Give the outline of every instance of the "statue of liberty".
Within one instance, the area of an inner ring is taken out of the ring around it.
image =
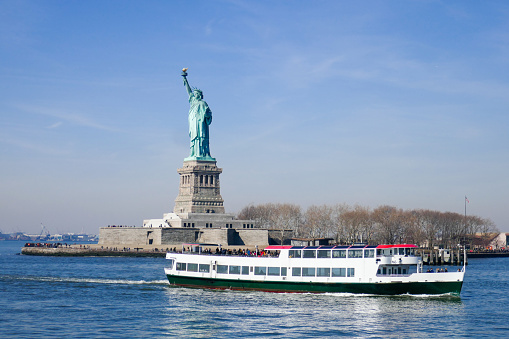
[[[187,79],[187,68],[184,68],[181,75],[183,76],[184,84],[188,93],[189,97],[190,106],[188,119],[189,123],[190,151],[190,156],[184,160],[210,160],[214,161],[215,159],[210,156],[209,141],[209,126],[212,120],[212,113],[207,103],[203,99],[203,95],[202,91],[196,88],[191,89]]]

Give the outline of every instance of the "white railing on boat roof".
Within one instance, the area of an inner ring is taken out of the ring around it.
[[[219,247],[220,249],[221,245],[220,244],[200,243],[183,243],[182,246],[182,253],[196,253],[200,254],[203,252],[203,248],[204,246],[213,247]]]
[[[266,251],[276,251],[278,252],[282,250],[360,250],[367,249],[376,250],[376,257],[384,257],[396,255],[413,256],[416,254],[415,250],[419,248],[413,244],[393,244],[391,245],[332,245],[310,246],[275,245],[269,245],[262,250],[258,250],[258,246],[256,246],[256,250],[251,252],[258,254],[258,252]],[[182,253],[193,253],[200,254],[204,253],[209,254],[223,254],[224,251],[230,252],[231,250],[222,249],[221,244],[201,243],[182,243]],[[210,247],[216,247],[216,253],[210,251]],[[203,247],[209,247],[209,249],[204,251]]]
[[[275,249],[273,250],[290,249],[351,249],[363,249],[367,248],[372,249],[400,248],[413,248],[417,249],[418,246],[411,244],[393,244],[389,245],[331,245],[309,246],[305,246],[283,245],[270,245],[264,248],[270,250]]]

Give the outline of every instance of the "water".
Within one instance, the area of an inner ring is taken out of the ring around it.
[[[345,294],[276,294],[260,292],[220,291],[197,290],[169,287],[163,272],[164,258],[130,258],[42,257],[16,255],[24,243],[2,241],[0,245],[0,337],[13,338],[62,338],[159,338],[163,337],[202,338],[236,337],[255,338],[373,337],[414,338],[444,337],[473,338],[509,337],[509,258],[477,259],[470,260],[461,296],[372,296]]]

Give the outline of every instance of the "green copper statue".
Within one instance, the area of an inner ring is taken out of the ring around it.
[[[212,120],[212,113],[207,103],[203,99],[203,95],[202,91],[196,88],[191,89],[187,79],[187,68],[184,68],[181,75],[183,76],[184,84],[188,93],[189,97],[190,106],[188,119],[189,123],[190,149],[190,156],[184,160],[204,160],[215,161],[215,159],[210,156],[209,141],[209,126]]]

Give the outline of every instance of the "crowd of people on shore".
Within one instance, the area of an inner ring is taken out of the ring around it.
[[[71,246],[71,244],[63,243],[25,243],[24,247],[28,247],[47,248],[70,248]]]

